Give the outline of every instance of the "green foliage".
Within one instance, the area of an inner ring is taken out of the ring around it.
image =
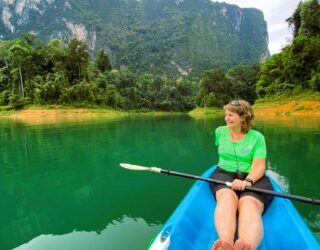
[[[215,92],[210,92],[209,94],[204,97],[204,106],[207,107],[221,107],[221,102],[220,104],[219,100],[214,93]]]
[[[226,73],[221,70],[213,70],[204,72],[200,81],[200,89],[197,96],[195,101],[198,107],[221,107],[225,104],[232,99],[236,98],[248,100],[252,104],[256,101],[257,97],[256,90],[256,85],[260,69],[258,65],[246,66],[241,65],[235,67],[231,69]]]
[[[42,51],[44,57],[46,61],[46,65],[48,69],[49,72],[53,72],[66,71],[66,67],[67,67],[66,63],[67,49],[64,43],[58,39],[53,39],[47,43]]]
[[[114,85],[111,84],[106,87],[105,94],[106,97],[105,102],[106,105],[112,107],[122,107],[123,105],[124,100],[119,93]]]
[[[6,90],[0,93],[0,105],[3,106],[7,106],[10,102],[10,90]]]
[[[113,67],[118,68],[124,65],[136,74],[142,74],[148,72],[158,76],[165,74],[174,78],[182,73],[199,77],[203,71],[219,67],[226,70],[239,64],[247,64],[258,63],[262,55],[268,56],[267,39],[267,27],[261,11],[256,9],[241,9],[237,6],[205,0],[186,0],[182,1],[166,0],[71,0],[67,1],[38,1],[34,3],[39,9],[26,5],[23,14],[23,23],[20,14],[11,11],[10,21],[16,28],[13,33],[4,27],[2,35],[6,39],[21,37],[32,48],[42,47],[41,40],[29,33],[25,33],[21,36],[19,32],[33,31],[46,42],[55,37],[63,37],[63,42],[68,43],[70,38],[70,24],[85,26],[84,34],[94,57],[98,54],[100,49],[106,50],[110,61]],[[75,85],[74,81],[83,81],[87,74],[80,69],[80,78],[77,69],[78,65],[74,65],[74,69],[68,76],[71,83]],[[11,5],[3,3],[13,9],[18,7],[19,1],[13,1]],[[55,64],[56,71],[63,70]],[[68,67],[73,66],[69,62]]]
[[[66,66],[68,74],[69,82],[74,83],[77,81],[81,81],[86,80],[87,76],[87,69],[89,62],[89,56],[88,45],[82,41],[76,40],[78,39],[72,38],[74,39],[71,39],[68,45],[66,52]]]
[[[25,32],[24,32],[21,34],[22,40],[26,41],[29,46],[35,48],[39,48],[43,46],[44,44],[44,42],[37,36],[31,33]]]
[[[91,87],[88,83],[84,82],[80,82],[80,83],[74,85],[70,87],[65,89],[63,100],[66,103],[80,103],[86,101],[90,95],[90,87]]]
[[[107,55],[105,51],[101,49],[102,50],[99,50],[96,61],[96,67],[101,73],[105,73],[106,71],[110,71],[112,68],[111,64]]]
[[[37,43],[38,39],[25,33],[25,40],[19,40],[9,43],[0,41],[0,48],[9,47],[9,55],[3,54],[7,61],[0,66],[0,103],[18,109],[28,104],[53,105],[65,105],[88,106],[95,105],[126,109],[161,110],[173,110],[186,111],[194,108],[194,98],[198,90],[198,83],[182,77],[174,79],[164,76],[155,76],[149,73],[145,73],[138,76],[127,67],[123,67],[119,70],[112,69],[108,57],[104,50],[100,51],[95,61],[90,61],[87,46],[84,42],[73,39],[67,45],[55,38],[46,44]]]
[[[256,84],[257,82],[260,69],[259,65],[245,66],[241,65],[235,67],[231,69],[227,72],[227,76],[230,80],[232,85],[233,92],[235,96],[235,97],[247,100],[249,103],[253,104],[257,98],[256,88]]]
[[[318,1],[319,0],[306,0],[308,1],[300,2],[299,4],[292,16],[289,18],[287,20],[289,24],[292,28],[294,33],[294,37],[299,36],[297,35],[313,36],[319,34],[320,34],[320,5]]]
[[[34,98],[34,103],[37,104],[58,104],[62,95],[62,93],[66,86],[68,85],[66,77],[62,72],[58,72],[54,74],[48,74],[46,78],[46,79],[45,83],[42,78],[38,76],[33,79],[34,87],[35,85]]]
[[[320,68],[319,64],[320,66],[320,60],[318,66],[314,72],[312,72],[311,78],[309,82],[309,86],[315,91],[316,91],[320,92]]]
[[[210,107],[214,106],[217,107],[221,107],[227,102],[234,97],[234,93],[233,93],[230,79],[226,77],[225,73],[221,70],[212,70],[204,72],[200,81],[200,90],[198,95],[196,99],[198,106]]]
[[[1,41],[0,44],[0,67],[7,66],[8,66],[9,54],[9,49],[12,45],[13,41]]]
[[[301,24],[300,28],[299,33],[304,35],[311,36],[316,35],[320,33],[320,6],[318,1],[316,0],[310,0],[305,2],[301,9],[300,13],[301,19]]]
[[[260,97],[265,97],[271,95],[281,95],[287,92],[306,89],[311,89],[315,91],[319,91],[319,77],[320,45],[320,6],[317,0],[308,0],[310,1],[300,2],[297,8],[291,17],[288,19],[289,25],[293,26],[294,38],[291,45],[289,45],[280,53],[269,58],[262,64],[259,79],[257,83],[257,92]]]
[[[18,110],[18,109],[22,109],[26,104],[26,99],[22,96],[19,94],[11,94],[8,99],[9,99],[9,104],[10,108]]]
[[[9,67],[3,66],[5,67],[0,68],[0,91],[2,91],[8,88],[10,81],[9,83],[10,79],[10,71]]]
[[[303,4],[301,1],[294,12],[291,17],[290,17],[286,20],[291,27],[293,31],[294,37],[298,35],[301,25],[301,17],[300,13],[302,9]]]
[[[211,58],[212,54],[206,52],[213,40],[227,43],[211,34],[206,22],[202,20],[202,16],[195,13],[187,17],[179,10],[171,11],[175,4],[168,8],[151,4],[145,7],[149,9],[143,16],[156,26],[149,27],[149,22],[145,23],[143,27],[134,27],[141,36],[139,44],[131,39],[125,39],[116,46],[130,47],[130,53],[122,54],[119,49],[121,63],[127,60],[139,66],[142,62],[146,66],[139,69],[143,72],[138,74],[126,63],[117,69],[111,66],[109,58],[104,49],[99,51],[95,60],[91,60],[89,53],[88,46],[85,42],[72,39],[66,44],[57,38],[45,43],[41,42],[35,35],[24,34],[22,40],[6,41],[0,41],[0,104],[13,108],[21,108],[27,104],[54,105],[99,106],[107,106],[129,110],[146,110],[189,111],[196,106],[205,107],[221,107],[230,100],[234,98],[240,98],[248,100],[252,104],[256,101],[258,96],[263,97],[286,94],[287,92],[296,93],[310,89],[318,92],[320,88],[320,34],[315,33],[316,28],[304,20],[305,13],[310,3],[301,3],[298,19],[294,16],[289,22],[311,32],[298,32],[291,45],[286,47],[282,52],[266,59],[261,65],[241,65],[225,70],[230,63],[219,65],[210,64],[216,61]],[[194,71],[194,64],[199,64],[201,68],[209,67],[210,69],[203,72],[200,79],[196,77],[172,77],[171,65],[181,70]],[[187,35],[185,29],[191,29],[196,33],[197,28],[208,33],[208,40],[202,41],[200,38],[197,44]],[[142,45],[143,37],[156,35],[157,42],[165,38],[165,43],[158,44],[149,37],[150,43]],[[190,53],[195,47],[201,56],[201,60]],[[141,60],[140,53],[149,52],[148,60]],[[248,53],[255,53],[252,45],[246,45]],[[164,16],[173,22],[170,26],[163,21]],[[227,28],[224,18],[217,26]],[[168,53],[174,57],[174,61],[167,61]],[[211,63],[201,65],[203,58]],[[225,51],[221,48],[222,53],[231,53],[229,49]],[[175,48],[176,43],[180,44],[179,50]],[[195,9],[200,7],[196,5],[191,6]],[[168,74],[162,74],[164,68]],[[197,26],[193,26],[193,22],[197,22]],[[154,29],[150,34],[146,31]],[[253,13],[259,16],[259,11]],[[242,37],[242,43],[247,39]],[[240,57],[234,56],[235,61]],[[181,56],[185,58],[179,62]],[[212,16],[217,14],[214,10]],[[170,33],[173,27],[174,33]],[[161,65],[164,61],[166,66]],[[205,5],[206,1],[200,3]],[[153,4],[153,0],[148,1]]]

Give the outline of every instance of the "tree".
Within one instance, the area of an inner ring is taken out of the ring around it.
[[[43,46],[44,46],[45,43],[36,35],[28,32],[23,32],[21,35],[22,39],[26,41],[29,46],[35,48],[39,48]]]
[[[258,79],[258,76],[260,69],[258,65],[246,66],[241,65],[231,69],[227,72],[227,76],[230,80],[232,85],[232,91],[236,97],[244,99],[253,104],[257,98],[256,89],[256,83]]]
[[[200,89],[197,98],[197,104],[201,104],[206,105],[206,101],[205,100],[207,96],[211,93],[214,93],[214,95],[211,94],[210,98],[214,97],[218,100],[215,101],[216,107],[221,107],[231,99],[234,97],[234,92],[233,94],[232,86],[230,81],[222,70],[211,70],[204,72],[200,80]],[[213,103],[211,100],[210,103]]]
[[[70,41],[67,48],[66,59],[67,65],[67,69],[69,80],[72,84],[73,83],[77,80],[77,81],[86,80],[87,72],[87,68],[89,64],[89,56],[88,45],[82,41],[78,40],[74,38],[70,40]]]
[[[294,37],[296,37],[298,35],[301,25],[301,11],[303,4],[304,3],[300,2],[297,7],[292,16],[290,17],[286,20],[291,28],[292,28]]]
[[[20,79],[19,84],[19,88],[21,92],[23,97],[25,96],[24,85],[24,81],[22,71],[22,67],[28,67],[28,62],[31,52],[31,48],[26,44],[22,41],[17,41],[16,43],[9,48],[9,53],[10,61],[12,62],[13,66],[18,68],[19,75]]]
[[[123,99],[119,93],[114,85],[111,84],[107,86],[106,91],[106,98],[107,96],[106,104],[111,107],[121,107],[123,104]]]
[[[10,77],[10,71],[9,67],[5,67],[7,66],[0,68],[0,91],[2,91],[8,89],[10,81],[9,75]]]
[[[311,75],[311,78],[309,82],[309,86],[314,90],[320,92],[320,59],[317,63],[317,66],[313,71]]]
[[[3,66],[8,66],[9,54],[9,48],[12,46],[13,42],[14,41],[0,41],[0,67]]]
[[[266,60],[261,66],[259,78],[257,82],[256,89],[259,96],[262,97],[272,94],[276,94],[277,89],[280,82],[284,82],[283,67],[283,59],[281,54],[276,54]]]
[[[318,1],[319,0],[311,0],[304,2],[304,3],[300,13],[301,17],[301,26],[299,32],[308,36],[314,36],[320,34],[320,5]]]
[[[44,56],[46,60],[47,67],[49,67],[51,72],[53,73],[61,71],[65,72],[67,67],[66,63],[67,59],[67,49],[64,43],[60,40],[56,38],[48,42],[44,48],[43,51]]]
[[[110,71],[112,68],[111,64],[107,55],[105,51],[106,50],[100,49],[97,56],[96,63],[96,67],[102,72],[100,73],[105,73],[106,71]]]
[[[320,5],[318,1],[319,0],[309,0],[304,2],[300,2],[293,14],[292,16],[287,19],[287,21],[292,28],[293,29],[294,37],[295,37],[299,35],[314,36],[320,34]]]

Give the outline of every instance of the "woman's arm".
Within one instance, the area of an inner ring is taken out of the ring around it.
[[[256,158],[255,160],[254,158],[251,166],[251,170],[248,175],[247,178],[250,178],[253,182],[254,183],[260,179],[265,173],[265,159],[263,158]],[[251,186],[253,185],[249,182],[244,180],[235,179],[232,183],[232,189],[237,190],[244,190],[246,186]]]
[[[251,170],[247,177],[251,179],[254,183],[260,179],[265,173],[266,168],[265,165],[265,159],[263,158],[255,158],[252,163]]]

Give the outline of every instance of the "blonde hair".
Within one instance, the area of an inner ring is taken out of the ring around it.
[[[244,119],[241,124],[241,128],[242,132],[247,133],[253,126],[254,113],[252,108],[250,104],[246,101],[244,100],[233,100],[223,107],[224,111],[228,110],[229,111],[236,113],[242,118],[244,118]]]

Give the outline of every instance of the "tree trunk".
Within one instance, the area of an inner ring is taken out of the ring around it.
[[[19,69],[20,81],[20,85],[22,93],[23,98],[24,96],[24,87],[22,75],[21,69],[21,65],[19,63]]]

